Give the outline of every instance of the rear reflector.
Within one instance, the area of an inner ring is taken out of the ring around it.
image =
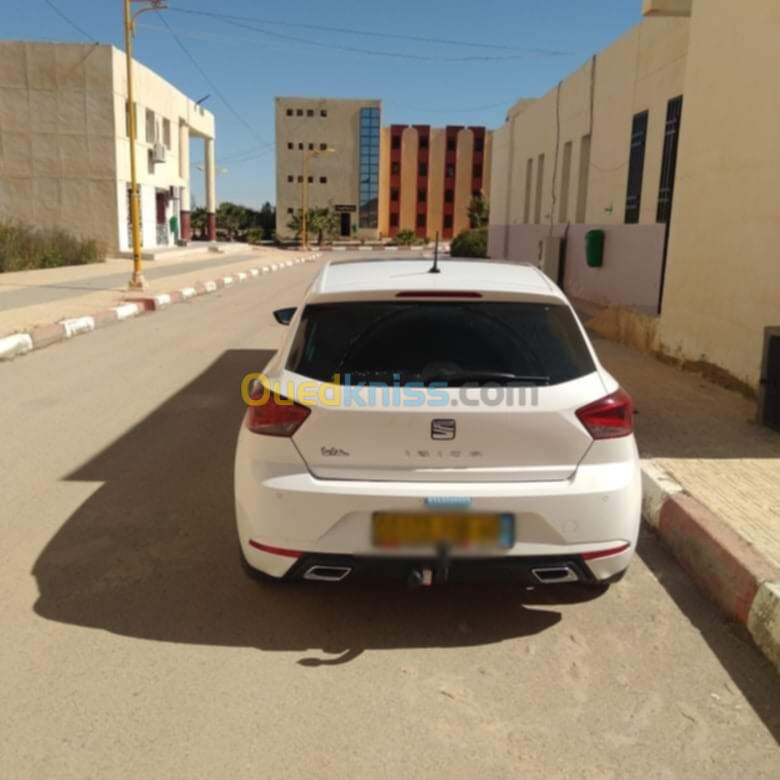
[[[592,560],[616,555],[626,551],[631,545],[627,543],[618,547],[597,551],[582,553],[580,557],[584,560]]]
[[[298,558],[302,556],[304,552],[300,551],[276,547],[262,544],[254,540],[249,540],[249,545],[254,548],[264,552],[284,557]]]
[[[256,434],[283,437],[291,437],[310,414],[310,408],[295,403],[274,394],[270,393],[267,402],[261,405],[249,407],[246,417],[246,425],[249,430]]]
[[[457,299],[478,299],[482,298],[482,294],[474,291],[428,291],[422,290],[420,291],[403,291],[396,294],[396,298],[434,298]]]
[[[633,403],[631,398],[624,390],[620,389],[610,395],[580,409],[576,413],[577,417],[586,428],[594,439],[606,439],[623,437],[633,433]]]

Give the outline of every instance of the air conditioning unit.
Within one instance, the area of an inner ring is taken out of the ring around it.
[[[153,147],[153,160],[154,164],[163,163],[166,161],[166,149],[165,144],[155,143]]]

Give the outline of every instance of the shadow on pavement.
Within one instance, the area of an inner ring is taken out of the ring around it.
[[[234,520],[232,488],[235,444],[244,409],[239,386],[244,374],[261,369],[272,355],[270,351],[238,350],[227,352],[206,371],[97,456],[70,475],[67,479],[104,483],[71,517],[38,557],[33,569],[40,592],[34,611],[48,619],[152,640],[335,654],[335,658],[304,658],[299,662],[311,666],[349,661],[367,649],[480,645],[539,633],[561,620],[555,605],[594,597],[574,588],[551,593],[525,592],[496,584],[474,589],[457,586],[416,593],[388,584],[261,585],[246,578],[240,568]]]

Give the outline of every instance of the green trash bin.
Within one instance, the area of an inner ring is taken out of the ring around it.
[[[603,266],[605,239],[605,232],[602,230],[590,230],[585,237],[587,266],[594,268],[598,268]]]

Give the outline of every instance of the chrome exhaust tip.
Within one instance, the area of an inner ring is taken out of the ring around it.
[[[335,566],[315,565],[307,569],[303,576],[304,580],[320,581],[337,582],[346,578],[352,571],[351,567]]]
[[[556,565],[558,566],[541,567],[532,569],[532,573],[538,582],[545,584],[555,584],[571,582],[575,582],[579,580],[577,573],[568,565]]]

